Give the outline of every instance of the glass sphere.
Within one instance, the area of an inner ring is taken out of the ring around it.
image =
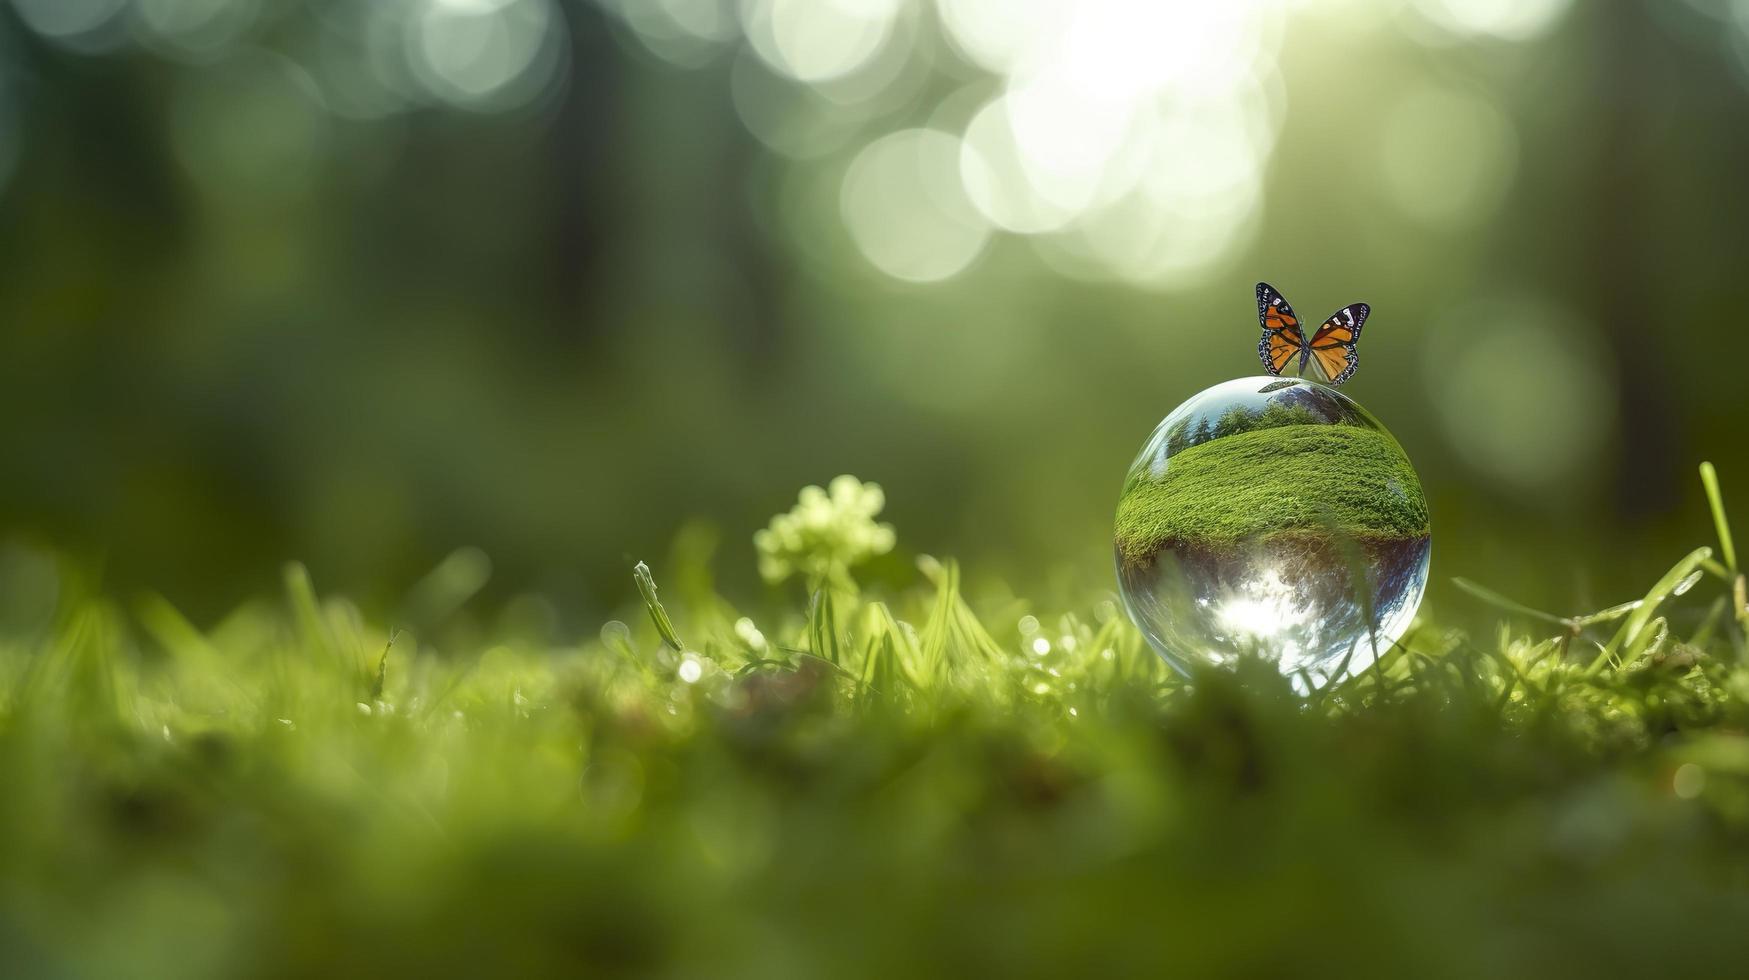
[[[1117,511],[1114,548],[1121,596],[1128,614],[1167,663],[1186,675],[1198,664],[1230,667],[1247,657],[1267,661],[1304,693],[1363,670],[1406,631],[1426,589],[1431,545],[1427,508],[1418,477],[1400,446],[1380,422],[1347,395],[1311,380],[1263,377],[1227,381],[1193,396],[1169,414],[1150,436],[1127,474]]]

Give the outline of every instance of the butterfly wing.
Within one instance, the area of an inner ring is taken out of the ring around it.
[[[1259,318],[1263,331],[1258,350],[1262,362],[1271,375],[1278,375],[1295,356],[1303,357],[1307,345],[1297,317],[1282,295],[1268,284],[1259,282],[1256,288]]]
[[[1327,319],[1314,335],[1310,343],[1310,352],[1322,372],[1332,386],[1338,386],[1350,379],[1358,365],[1357,343],[1362,327],[1370,312],[1370,307],[1363,302],[1342,308]]]

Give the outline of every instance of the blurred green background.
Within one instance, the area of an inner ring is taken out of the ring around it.
[[[1312,321],[1358,299],[1373,304],[1351,393],[1389,424],[1423,475],[1433,509],[1435,608],[1454,574],[1557,608],[1584,609],[1627,598],[1708,530],[1693,466],[1716,459],[1731,508],[1749,509],[1741,278],[1749,250],[1749,4],[1741,0],[1349,0],[1344,3],[976,0],[8,0],[0,4],[0,497],[4,563],[64,548],[119,590],[150,587],[204,618],[276,584],[281,560],[304,559],[321,585],[387,608],[458,546],[484,550],[499,594],[540,591],[583,619],[627,597],[632,560],[659,561],[691,518],[722,529],[719,567],[730,592],[755,589],[750,534],[806,484],[848,471],[885,486],[903,549],[960,555],[972,572],[1047,594],[1110,582],[1110,525],[1121,474],[1156,421],[1195,390],[1258,370],[1252,283],[1268,278]]]

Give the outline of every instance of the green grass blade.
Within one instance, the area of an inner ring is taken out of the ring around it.
[[[914,686],[912,668],[916,655],[905,632],[884,602],[874,602],[869,605],[866,615],[869,635],[862,676],[863,686],[878,694],[891,694],[901,686]]]
[[[1629,614],[1642,605],[1644,601],[1638,599],[1619,604],[1594,613],[1573,617],[1566,622],[1575,627],[1583,627],[1615,621]]]
[[[1724,508],[1715,468],[1709,460],[1701,464],[1699,469],[1714,521],[1725,566],[1730,573],[1736,574],[1738,570],[1733,540]]]
[[[399,630],[391,634],[386,642],[379,658],[372,678],[369,692],[370,700],[374,702],[382,698],[386,684],[388,657],[399,634]]]
[[[1696,647],[1705,650],[1711,641],[1729,606],[1729,598],[1721,595],[1714,602],[1701,622],[1689,636],[1688,643]]]
[[[634,567],[634,579],[641,597],[662,641],[678,652],[684,648],[667,613],[658,598],[656,586],[648,566],[641,561]]]
[[[1454,585],[1478,599],[1502,609],[1536,619],[1565,627],[1569,625],[1568,620],[1550,613],[1527,606],[1467,579],[1457,577],[1452,579]]]
[[[1613,657],[1620,651],[1625,643],[1631,642],[1650,621],[1658,606],[1666,599],[1676,594],[1678,589],[1701,564],[1713,554],[1710,547],[1701,547],[1688,554],[1667,572],[1647,594],[1639,607],[1635,610],[1605,647],[1603,652]]]
[[[322,612],[307,568],[299,562],[290,562],[284,567],[283,574],[286,591],[301,638],[305,643],[337,657],[337,645],[332,637]]]
[[[945,668],[951,621],[958,600],[957,587],[957,565],[943,568],[931,558],[927,564],[920,560],[920,565],[937,585],[937,591],[921,632],[921,659],[925,677],[936,682]]]
[[[216,656],[207,638],[173,605],[164,597],[156,593],[148,593],[139,597],[134,604],[134,618],[163,650],[173,658],[181,660],[196,658],[205,666]]]
[[[1656,617],[1650,621],[1628,646],[1623,655],[1623,665],[1634,664],[1644,657],[1657,652],[1667,640],[1669,635],[1668,620],[1664,617]]]
[[[808,625],[810,654],[837,666],[842,665],[844,660],[837,628],[835,606],[829,585],[823,584],[815,592],[811,605]]]
[[[445,621],[479,593],[491,581],[492,563],[485,552],[475,547],[463,547],[455,550],[445,557],[411,589],[404,603],[406,620],[416,630],[429,628]]]

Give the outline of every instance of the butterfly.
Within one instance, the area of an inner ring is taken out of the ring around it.
[[[1364,303],[1352,304],[1339,310],[1324,322],[1308,342],[1300,327],[1300,322],[1283,296],[1269,284],[1260,282],[1256,287],[1258,312],[1263,331],[1258,347],[1259,356],[1270,375],[1278,375],[1297,355],[1299,373],[1304,376],[1309,362],[1330,385],[1338,386],[1350,379],[1358,365],[1357,343],[1361,329],[1370,312],[1370,307]]]

